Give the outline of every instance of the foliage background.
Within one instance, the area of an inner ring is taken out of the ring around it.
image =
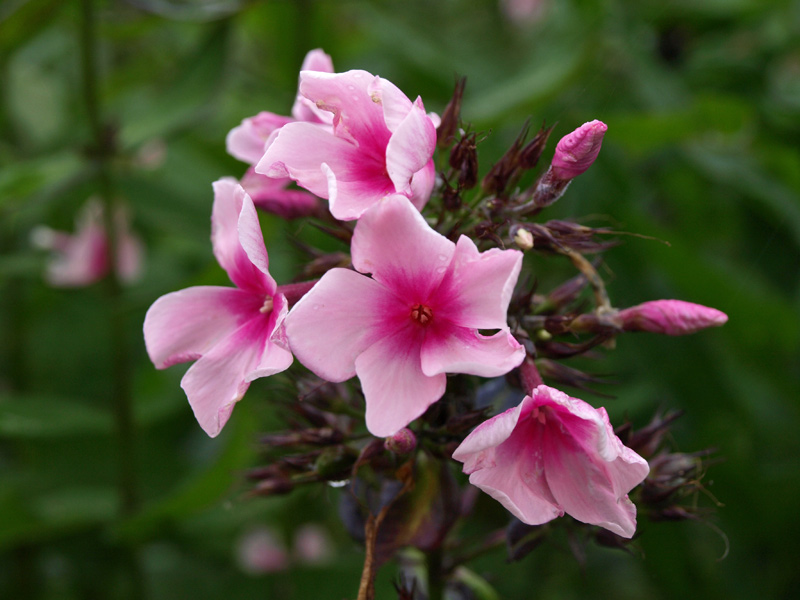
[[[70,231],[76,211],[99,187],[85,150],[92,137],[81,84],[80,44],[81,3],[56,0],[5,0],[0,6],[0,590],[3,598],[126,598],[137,592],[128,575],[137,562],[148,598],[353,598],[361,565],[361,550],[347,538],[336,517],[337,490],[309,490],[274,499],[247,499],[243,471],[259,462],[258,432],[282,426],[269,397],[280,397],[286,386],[280,377],[254,385],[219,439],[208,440],[196,425],[178,383],[184,367],[157,372],[147,360],[140,334],[145,310],[159,295],[192,285],[227,284],[209,249],[211,182],[224,175],[241,176],[245,167],[225,154],[226,131],[262,109],[287,114],[295,94],[297,70],[307,49],[323,47],[339,70],[362,68],[392,80],[411,97],[421,93],[429,110],[442,111],[457,74],[469,77],[462,117],[487,135],[480,148],[484,171],[510,143],[525,119],[558,123],[554,138],[595,117],[610,126],[599,160],[546,216],[581,217],[668,241],[669,245],[631,237],[606,255],[612,302],[621,307],[651,299],[675,297],[720,308],[731,317],[726,327],[679,339],[631,334],[592,369],[613,374],[612,401],[584,394],[586,400],[642,425],[659,406],[687,411],[674,430],[676,446],[685,452],[715,446],[721,459],[703,480],[723,506],[705,523],[645,523],[634,554],[591,547],[582,568],[566,544],[542,547],[519,564],[505,564],[502,552],[476,562],[474,568],[506,597],[577,598],[790,598],[800,592],[796,561],[800,554],[798,406],[800,370],[800,3],[789,0],[542,0],[542,17],[529,23],[510,21],[492,0],[272,0],[136,0],[97,2],[101,118],[115,127],[120,150],[112,163],[114,192],[131,206],[135,226],[147,245],[146,277],[115,301],[102,284],[79,290],[52,290],[41,279],[46,256],[30,247],[30,230],[39,223]],[[235,549],[239,536],[257,524],[269,524],[290,543],[292,530],[306,522],[325,523],[335,540],[336,556],[327,564],[253,577],[237,567]],[[121,318],[134,406],[136,506],[126,511],[119,501],[119,439],[114,423],[113,343],[109,324]],[[287,242],[293,227],[261,215],[275,278],[288,281],[299,258]],[[558,260],[540,260],[543,285],[566,271]],[[391,598],[392,565],[379,575],[379,598]],[[487,501],[480,508],[498,523],[506,517]]]

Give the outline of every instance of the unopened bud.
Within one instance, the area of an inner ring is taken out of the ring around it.
[[[437,130],[437,143],[440,148],[446,148],[452,141],[457,131],[460,117],[461,104],[466,82],[466,77],[462,77],[457,81],[453,96],[446,106],[442,116],[441,122]]]
[[[551,165],[551,171],[556,178],[563,180],[570,180],[585,172],[593,163],[598,156],[607,127],[604,123],[598,120],[585,123],[571,133],[565,136],[558,142]]]
[[[519,228],[514,235],[514,241],[519,248],[524,251],[531,250],[534,246],[534,240],[533,236],[529,230],[523,228]]]
[[[512,177],[518,169],[520,154],[524,140],[528,132],[528,123],[526,123],[522,130],[515,139],[511,146],[505,153],[498,162],[493,165],[482,181],[482,188],[486,193],[502,195]]]
[[[452,148],[449,159],[450,166],[459,172],[458,185],[459,189],[471,189],[476,185],[478,176],[478,163],[476,141],[476,133],[470,133],[463,136],[456,145]]]
[[[527,170],[535,168],[546,145],[548,139],[554,127],[545,128],[544,125],[536,134],[532,140],[525,145],[519,153],[518,168]]]
[[[417,443],[416,437],[412,431],[407,428],[403,428],[391,436],[385,438],[384,447],[389,451],[396,454],[401,455],[409,454],[415,450]]]
[[[644,331],[675,336],[689,334],[710,327],[722,326],[728,319],[726,314],[716,309],[688,302],[677,300],[658,300],[648,302],[620,311],[616,317],[621,322],[622,328],[626,331]]]

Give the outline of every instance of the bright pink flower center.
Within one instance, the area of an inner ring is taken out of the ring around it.
[[[547,420],[547,413],[550,409],[545,406],[535,407],[531,413],[531,420],[537,420],[540,424],[545,425]]]
[[[429,325],[432,319],[433,315],[431,308],[426,305],[418,303],[415,303],[411,309],[411,318],[423,326]]]

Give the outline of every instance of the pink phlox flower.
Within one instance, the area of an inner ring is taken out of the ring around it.
[[[728,318],[726,314],[714,308],[679,300],[657,300],[647,302],[621,310],[617,316],[624,330],[629,331],[645,331],[675,336],[689,334],[706,328],[720,326],[727,322]]]
[[[55,287],[80,287],[89,285],[103,278],[109,273],[111,265],[108,238],[105,228],[102,204],[96,200],[90,200],[81,211],[76,220],[75,234],[57,231],[44,226],[36,227],[32,233],[32,242],[40,248],[52,251],[52,257],[48,264],[45,277],[49,284]],[[143,252],[141,240],[130,232],[128,212],[121,206],[115,210],[114,221],[116,241],[116,272],[122,282],[131,283],[137,280],[142,272]]]
[[[585,172],[595,161],[600,151],[604,135],[607,130],[607,126],[599,120],[593,120],[582,125],[578,128],[565,136],[558,142],[551,165],[552,174],[558,179],[565,180],[570,180]]]
[[[288,219],[311,215],[318,211],[318,202],[315,196],[301,190],[287,189],[293,182],[289,177],[270,178],[255,172],[252,166],[259,162],[271,137],[286,124],[298,121],[307,122],[331,131],[333,118],[329,112],[320,109],[298,93],[292,111],[292,118],[264,111],[243,120],[241,124],[230,131],[225,139],[228,153],[251,166],[240,182],[250,196],[256,206],[264,210]],[[333,72],[332,59],[320,49],[309,51],[302,65],[302,70]]]
[[[405,195],[420,210],[427,201],[435,182],[435,170],[432,158],[436,141],[436,119],[426,114],[420,97],[412,103],[394,84],[364,71],[355,70],[336,74],[309,71],[301,71],[299,92],[316,106],[333,115],[333,131],[305,122],[286,124],[271,137],[265,154],[256,167],[256,172],[273,177],[290,177],[302,187],[329,201],[330,211],[339,220],[353,220],[382,198],[395,194]]]
[[[462,235],[456,244],[432,229],[406,196],[394,195],[380,201],[362,215],[355,228],[351,248],[354,270],[332,268],[293,308],[286,319],[286,331],[292,351],[303,364],[325,380],[339,382],[358,375],[366,401],[366,424],[370,432],[382,438],[393,434],[419,416],[444,394],[447,373],[466,373],[486,377],[503,375],[521,363],[525,351],[510,333],[505,316],[521,267],[522,255],[519,251],[492,249],[481,253],[470,239]],[[483,336],[478,330],[498,330],[493,335]]]
[[[199,424],[210,437],[218,435],[230,416],[234,406],[243,396],[252,380],[284,371],[292,362],[292,355],[286,348],[282,325],[288,309],[285,296],[278,292],[276,283],[268,272],[268,257],[252,200],[234,179],[222,179],[214,183],[215,198],[212,213],[212,243],[215,256],[236,287],[198,286],[171,293],[159,298],[148,310],[144,324],[144,335],[148,354],[157,368],[162,369],[177,363],[196,360],[184,376],[181,383]]]
[[[579,521],[599,526],[627,538],[633,537],[636,526],[636,508],[626,495],[648,475],[648,463],[632,450],[623,445],[614,432],[604,408],[595,409],[587,403],[544,385],[540,385],[518,405],[488,420],[476,428],[454,452],[453,458],[463,463],[463,471],[469,475],[470,482],[494,498],[525,524],[539,525],[567,513]]]

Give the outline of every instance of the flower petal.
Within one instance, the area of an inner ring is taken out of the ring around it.
[[[257,313],[264,299],[234,288],[204,286],[189,288],[162,296],[148,309],[144,323],[144,336],[148,355],[157,368],[162,369],[178,363],[196,359],[206,353],[223,337],[234,331]]]
[[[269,296],[273,296],[277,287],[276,282],[269,273],[269,261],[255,207],[251,199],[240,186],[243,195],[242,204],[237,226],[240,244],[251,264],[261,272],[258,289],[262,290]]]
[[[618,497],[606,472],[606,464],[597,457],[588,455],[570,434],[561,431],[562,427],[554,424],[543,427],[542,450],[544,457],[544,469],[548,485],[554,497],[567,513],[579,521],[600,526],[626,538],[632,537],[636,527],[636,508],[627,496]]]
[[[390,137],[390,132],[384,121],[382,106],[374,101],[370,94],[370,85],[375,77],[366,71],[354,70],[342,73],[326,73],[311,71],[300,72],[299,92],[322,109],[333,113],[334,134],[338,137],[363,146],[368,143],[384,149]]]
[[[525,350],[507,330],[503,330],[490,337],[481,335],[477,330],[451,326],[447,326],[437,330],[428,326],[428,333],[422,345],[421,356],[422,371],[430,377],[439,373],[463,373],[486,377],[494,377],[503,375],[519,365],[524,360]],[[439,316],[435,312],[434,319]]]
[[[420,368],[418,328],[410,322],[407,327],[398,331],[394,335],[380,339],[357,357],[355,363],[356,372],[361,382],[366,402],[366,426],[373,435],[380,437],[390,436],[424,413],[430,405],[437,401],[444,394],[447,377],[443,374],[427,377]]]
[[[511,435],[519,420],[522,409],[528,398],[527,396],[521,404],[487,420],[475,428],[463,441],[453,453],[452,458],[463,463],[463,472],[469,474],[479,469],[496,465],[494,458],[495,448],[507,440]]]
[[[292,108],[292,114],[295,119],[299,121],[314,122],[332,124],[333,116],[330,112],[324,111],[320,109],[312,102],[298,93],[294,104]],[[315,71],[333,73],[334,69],[332,60],[330,56],[320,49],[315,49],[308,52],[305,57],[300,70],[303,71]]]
[[[455,250],[455,244],[431,228],[405,196],[395,195],[382,200],[363,214],[356,226],[351,245],[351,251],[354,268],[363,273],[371,273],[376,281],[380,281],[400,297],[411,302],[427,302],[442,280]]]
[[[352,143],[333,135],[323,127],[310,123],[292,123],[283,127],[273,138],[264,155],[255,168],[256,173],[274,177],[289,177],[306,189],[320,197],[329,198],[327,177],[321,169],[321,164],[326,163],[338,173],[348,172],[350,160],[355,160],[352,155],[358,150]]]
[[[257,163],[264,154],[266,141],[275,130],[292,121],[292,119],[267,112],[261,112],[253,117],[244,119],[241,124],[230,131],[226,138],[227,152],[232,156],[251,165]]]
[[[412,177],[417,172],[424,168],[432,158],[436,143],[436,130],[426,112],[414,105],[391,136],[386,147],[386,170],[395,187],[397,192],[410,195]]]
[[[254,372],[261,361],[269,331],[269,320],[259,314],[223,338],[206,353],[186,372],[181,383],[198,422],[205,432],[211,437],[218,435],[230,416],[234,406],[244,395],[248,388],[251,380],[248,375]]]
[[[240,182],[243,187],[258,208],[286,219],[293,219],[317,214],[319,210],[319,201],[315,196],[303,190],[291,189],[285,189],[293,182],[288,178],[273,178],[259,174],[251,167],[245,174]]]
[[[413,205],[420,211],[424,208],[430,197],[435,184],[436,174],[434,162],[431,160],[420,170],[414,174],[411,181],[410,194],[410,199]]]
[[[480,253],[472,240],[465,236],[461,236],[456,245],[455,253],[446,277],[437,294],[445,311],[443,317],[465,327],[485,329],[506,329],[508,307],[520,272],[523,256],[518,250],[502,250],[494,248]]]
[[[237,287],[255,293],[266,294],[268,290],[274,291],[275,283],[270,276],[252,262],[240,242],[239,229],[239,218],[246,197],[252,207],[252,202],[237,181],[231,178],[223,178],[213,183],[215,196],[212,211],[212,243],[215,257]],[[248,235],[254,235],[250,228],[246,228]]]
[[[329,381],[337,382],[346,380],[356,374],[355,358],[380,337],[393,331],[390,316],[403,308],[393,296],[374,280],[346,269],[335,268],[329,271],[299,300],[286,317],[285,327],[291,350],[300,362],[319,376]]]
[[[270,334],[265,343],[263,354],[255,369],[246,375],[246,381],[252,381],[258,378],[272,375],[286,370],[293,362],[293,355],[287,348],[283,336],[282,327],[288,311],[288,302],[283,294],[278,294],[273,297],[273,308],[268,321],[267,330]]]

